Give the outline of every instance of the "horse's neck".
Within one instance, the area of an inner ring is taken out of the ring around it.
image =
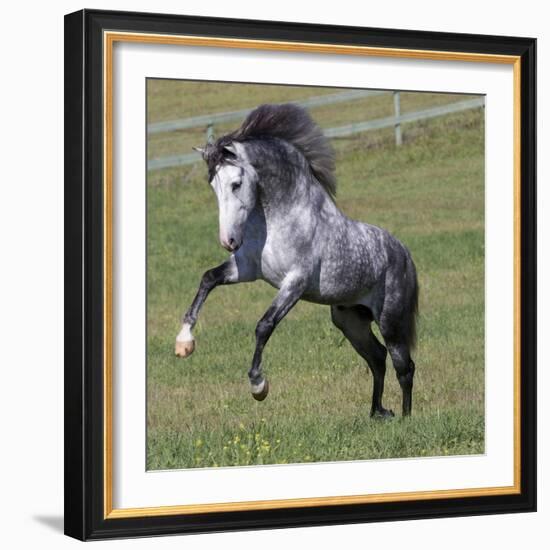
[[[328,227],[338,222],[345,217],[325,190],[316,182],[308,181],[304,178],[289,189],[264,190],[260,197],[258,208],[264,217],[267,230],[278,228],[299,228],[301,234],[294,237],[299,238],[307,238],[324,225]]]
[[[259,203],[264,211],[268,223],[274,218],[278,219],[287,215],[295,215],[298,213],[306,213],[332,207],[337,210],[332,200],[327,193],[318,182],[312,181],[306,175],[302,175],[293,181],[283,182],[271,181],[268,185],[262,186],[259,199]]]

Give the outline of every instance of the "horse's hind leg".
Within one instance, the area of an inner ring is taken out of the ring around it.
[[[410,355],[410,347],[405,338],[398,338],[393,334],[385,336],[382,324],[381,332],[384,337],[385,343],[390,354],[402,392],[402,412],[403,416],[410,416],[412,408],[412,396],[413,382],[415,370],[415,365]]]
[[[385,347],[381,344],[371,330],[372,317],[369,310],[362,306],[349,307],[337,306],[331,306],[331,313],[332,320],[336,327],[340,329],[360,356],[366,361],[373,375],[373,389],[371,413],[371,417],[391,417],[395,414],[390,410],[386,410],[382,405],[382,393],[383,395],[387,352]]]
[[[401,257],[402,263],[397,260],[393,268],[386,272],[384,306],[379,318],[378,324],[386,346],[391,357],[402,392],[402,410],[403,416],[411,415],[413,382],[415,371],[415,365],[410,354],[415,344],[416,336],[415,328],[418,300],[418,285],[415,266],[407,251]]]

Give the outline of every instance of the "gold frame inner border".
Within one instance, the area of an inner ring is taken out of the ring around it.
[[[342,45],[175,35],[103,31],[103,61],[104,171],[103,181],[104,191],[104,372],[104,519],[146,517],[204,513],[342,505],[519,494],[521,490],[520,433],[520,286],[521,158],[521,87],[521,64],[519,56]],[[514,482],[513,486],[472,488],[394,493],[268,500],[113,509],[113,471],[112,422],[113,400],[112,383],[113,367],[112,354],[113,230],[113,154],[112,143],[113,121],[113,47],[116,42],[124,42],[277,51],[454,61],[505,64],[513,64],[514,130],[513,142],[514,152],[514,416],[513,422],[514,438]]]

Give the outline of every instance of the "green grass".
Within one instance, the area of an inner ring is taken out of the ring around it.
[[[264,353],[263,367],[271,386],[269,397],[261,404],[252,399],[246,374],[254,351],[254,326],[274,297],[276,291],[263,282],[217,288],[207,300],[194,332],[198,347],[191,357],[179,361],[172,352],[181,317],[193,298],[202,272],[227,258],[217,241],[217,206],[202,164],[150,173],[148,184],[148,276],[147,469],[158,469],[467,454],[484,452],[484,132],[482,111],[471,111],[404,127],[404,146],[395,149],[392,131],[361,134],[337,141],[338,206],[352,217],[386,227],[409,247],[417,265],[421,289],[413,412],[411,419],[382,422],[369,419],[372,378],[366,365],[331,323],[328,307],[300,302],[275,331]],[[262,96],[254,86],[233,87],[225,96],[213,88],[200,99],[200,112],[189,94],[189,83],[168,84],[156,80],[149,104],[150,119],[158,120],[245,107],[255,103],[312,95],[311,89],[270,87]],[[401,393],[389,358],[384,405],[400,413]],[[425,105],[425,94],[410,94],[409,105]],[[179,90],[177,109],[161,99]],[[450,96],[431,94],[431,104],[448,100]]]

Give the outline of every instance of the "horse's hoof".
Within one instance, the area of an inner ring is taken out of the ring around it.
[[[394,417],[395,415],[393,411],[392,410],[380,409],[382,410],[377,410],[372,412],[371,414],[371,418],[377,419],[379,420],[390,419]]]
[[[183,342],[181,341],[176,341],[175,348],[175,355],[179,357],[183,358],[187,357],[192,354],[195,349],[195,340]]]
[[[267,379],[265,379],[258,385],[252,385],[252,394],[255,400],[259,401],[263,401],[267,396],[269,392],[269,385]]]

